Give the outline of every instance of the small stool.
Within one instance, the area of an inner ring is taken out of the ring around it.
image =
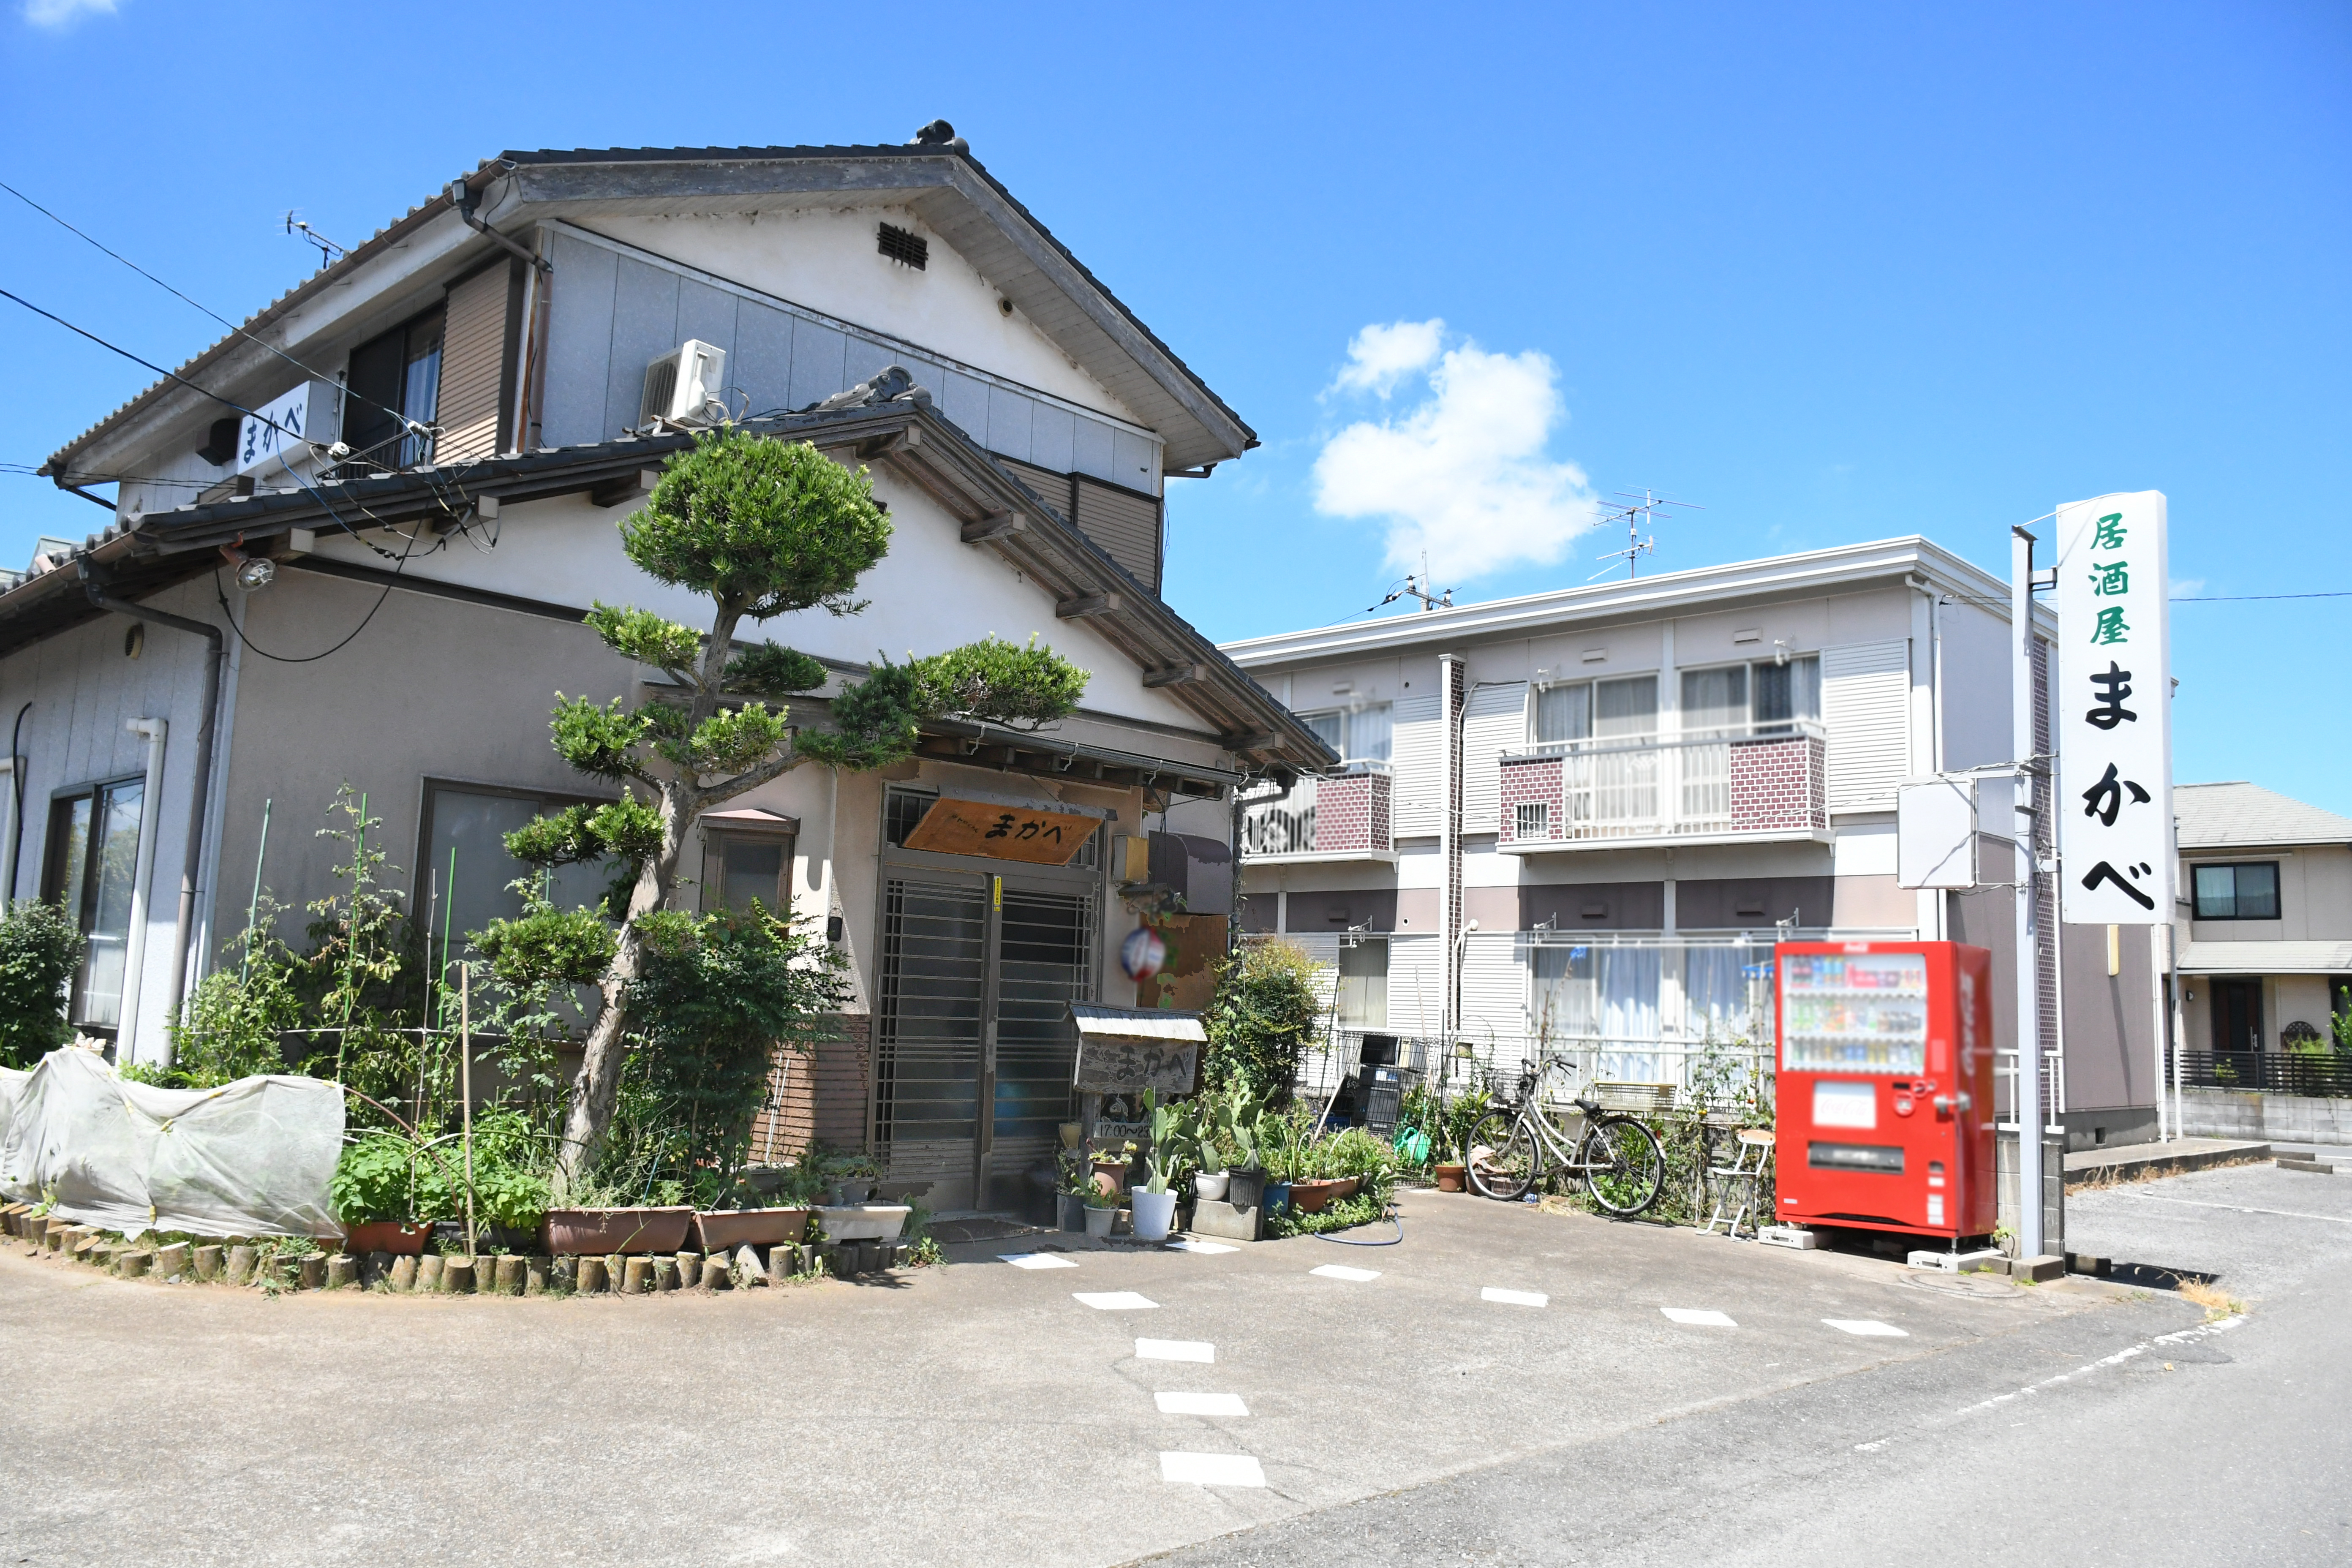
[[[1759,1238],[1759,1183],[1769,1172],[1777,1135],[1769,1129],[1744,1128],[1738,1130],[1732,1164],[1710,1166],[1707,1173],[1717,1184],[1717,1198],[1709,1218],[1699,1227],[1703,1234],[1713,1234],[1718,1225],[1726,1226],[1725,1233],[1737,1241],[1742,1222],[1748,1226],[1751,1239]]]

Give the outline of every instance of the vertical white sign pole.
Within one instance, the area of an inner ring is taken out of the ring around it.
[[[2012,1110],[2018,1128],[2018,1257],[2028,1258],[2042,1255],[2042,1152],[2035,914],[2036,868],[2031,763],[2034,755],[2032,582],[2032,535],[2021,528],[2012,528],[2012,750],[2017,770],[2012,778],[2012,826],[2018,871],[2015,890],[2017,1045]]]

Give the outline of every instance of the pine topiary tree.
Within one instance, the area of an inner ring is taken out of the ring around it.
[[[911,755],[924,718],[951,713],[1024,726],[1048,722],[1074,710],[1087,675],[1045,647],[986,640],[925,659],[882,666],[831,700],[832,730],[793,735],[781,699],[822,689],[829,672],[817,659],[771,642],[739,649],[740,625],[814,607],[845,616],[866,607],[853,596],[859,578],[887,554],[892,528],[863,470],[845,470],[804,442],[788,443],[730,426],[707,432],[672,458],[644,507],[620,523],[625,553],[654,579],[709,596],[715,609],[707,636],[646,610],[596,604],[587,624],[617,653],[666,672],[677,690],[636,706],[559,697],[551,722],[555,749],[574,769],[624,786],[622,801],[541,818],[508,837],[509,850],[533,866],[609,860],[622,868],[606,910],[623,922],[567,1117],[558,1171],[567,1190],[575,1189],[599,1152],[614,1114],[634,985],[646,971],[646,916],[669,905],[687,834],[700,814],[808,762],[856,770],[884,766]]]

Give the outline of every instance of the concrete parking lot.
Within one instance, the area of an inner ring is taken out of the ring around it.
[[[2158,1260],[2269,1290],[2243,1328],[2209,1335],[2202,1310],[2168,1293],[2075,1281],[2029,1289],[1833,1254],[1802,1254],[1426,1192],[1407,1195],[1400,1245],[1360,1247],[1307,1238],[1218,1252],[1113,1251],[1063,1236],[957,1247],[953,1265],[872,1282],[690,1297],[520,1300],[257,1293],[118,1281],[10,1250],[0,1260],[0,1342],[11,1369],[0,1541],[9,1562],[215,1563],[260,1560],[624,1563],[678,1553],[695,1561],[1113,1564],[1174,1552],[1184,1562],[1388,1561],[1881,1561],[1876,1546],[1918,1535],[1908,1556],[1951,1561],[1989,1500],[1957,1489],[1935,1460],[1990,1464],[2011,1415],[2143,1394],[2123,1422],[2071,1461],[2084,1477],[2131,1468],[2131,1455],[2210,1452],[2186,1415],[2210,1410],[2251,1344],[2303,1355],[2299,1336],[2331,1333],[2341,1396],[2341,1331],[2297,1313],[2352,1261],[2351,1225],[2306,1218],[2260,1249],[2307,1260],[2240,1268],[2251,1207],[2319,1213],[2323,1200],[2247,1189],[2284,1172],[2212,1173],[2077,1200],[2076,1241],[2104,1226]],[[2085,1377],[2074,1370],[2183,1330],[2158,1374],[2144,1351]],[[2252,1409],[2324,1396],[2324,1374],[2294,1394],[2252,1390]],[[2011,1479],[2056,1499],[2076,1484],[2063,1469]],[[1856,1552],[1810,1552],[1840,1518]]]

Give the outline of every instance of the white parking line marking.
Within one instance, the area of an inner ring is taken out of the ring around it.
[[[1548,1294],[1488,1287],[1481,1289],[1481,1300],[1489,1302],[1538,1308],[1548,1306]]]
[[[1032,1253],[999,1255],[1002,1261],[1019,1268],[1030,1270],[1072,1268],[1078,1267],[1075,1260],[1055,1254]]]
[[[1185,1238],[1172,1240],[1166,1244],[1168,1249],[1192,1253],[1209,1254],[1229,1253],[1237,1250],[1236,1247],[1227,1244]]]
[[[1873,1320],[1834,1320],[1823,1319],[1823,1322],[1846,1333],[1866,1337],[1908,1337],[1907,1331],[1885,1322]]]
[[[1140,1359],[1206,1363],[1214,1363],[1213,1347],[1210,1342],[1138,1338],[1135,1342],[1135,1355]]]
[[[1685,1309],[1666,1307],[1660,1310],[1671,1321],[1684,1325],[1731,1328],[1737,1328],[1735,1321],[1727,1315],[1717,1310]]]
[[[1339,1264],[1328,1264],[1308,1270],[1311,1275],[1356,1282],[1368,1282],[1380,1277],[1379,1272]]]
[[[1244,1404],[1239,1395],[1219,1393],[1177,1393],[1162,1392],[1155,1394],[1157,1408],[1163,1414],[1211,1416],[1244,1416],[1249,1415]]]
[[[1074,1292],[1075,1299],[1083,1304],[1098,1310],[1127,1310],[1156,1309],[1157,1303],[1138,1293],[1130,1291],[1111,1292]]]
[[[1966,1415],[2015,1400],[2038,1394],[2043,1389],[2053,1387],[2098,1370],[2121,1363],[2143,1354],[2157,1346],[2192,1342],[2198,1339],[2234,1330],[2246,1321],[2243,1317],[2233,1316],[2146,1341],[2063,1373],[1968,1407],[1957,1414]]]
[[[1266,1483],[1261,1465],[1255,1458],[1244,1455],[1208,1454],[1162,1451],[1160,1455],[1163,1482],[1213,1486],[1263,1488]]]

